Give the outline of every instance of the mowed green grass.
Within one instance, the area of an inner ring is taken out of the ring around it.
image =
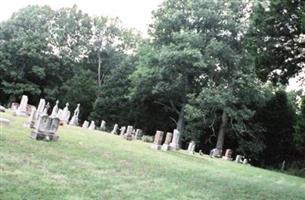
[[[118,136],[98,131],[92,131],[76,127],[60,127],[59,132],[60,138],[58,142],[46,142],[33,140],[29,137],[31,130],[22,127],[26,118],[14,117],[8,112],[0,115],[11,120],[11,125],[0,129],[0,200],[25,199],[74,199],[130,199],[134,200],[141,199],[159,200],[164,199],[177,199],[181,200],[192,199],[204,200],[231,199],[273,199],[277,200],[300,199],[305,199],[305,179],[265,170],[218,159],[211,159],[206,156],[188,155],[183,152],[164,152],[151,149],[150,144],[139,141],[127,141]]]

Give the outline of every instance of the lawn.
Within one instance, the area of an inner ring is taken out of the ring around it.
[[[164,152],[151,149],[150,144],[139,141],[127,141],[118,136],[99,131],[91,131],[87,129],[66,126],[59,129],[59,142],[46,142],[32,140],[29,136],[31,130],[22,126],[26,118],[14,117],[8,112],[0,116],[10,119],[11,123],[9,127],[1,127],[0,132],[0,200],[29,199],[53,199],[74,199],[117,199],[122,200],[130,199],[134,200],[145,199],[159,200],[164,199],[177,199],[181,200],[192,199],[204,200],[231,199],[269,199],[283,200],[294,199],[305,199],[305,179],[218,159],[211,159],[207,156],[187,155],[184,151],[174,152]]]

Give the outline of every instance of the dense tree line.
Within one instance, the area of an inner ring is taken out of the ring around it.
[[[76,7],[54,10],[47,6],[29,6],[14,13],[10,19],[0,23],[0,102],[7,105],[20,99],[22,94],[28,95],[31,104],[38,104],[39,98],[44,97],[53,104],[59,98],[61,106],[68,102],[74,107],[77,103],[81,104],[81,120],[89,119],[95,120],[98,125],[103,118],[110,129],[115,122],[121,125],[130,124],[143,129],[147,135],[153,135],[156,130],[171,131],[176,127],[183,135],[181,143],[183,148],[191,139],[197,142],[197,148],[207,153],[213,148],[217,148],[216,154],[223,154],[225,149],[229,148],[250,158],[255,165],[280,169],[284,161],[289,169],[301,174],[305,163],[305,99],[300,92],[286,92],[284,87],[278,84],[287,84],[288,80],[301,72],[304,65],[304,38],[305,6],[302,0],[284,0],[266,1],[234,0],[167,0],[153,14],[154,21],[149,30],[149,39],[142,39],[136,31],[124,28],[117,19],[102,17],[91,17]]]

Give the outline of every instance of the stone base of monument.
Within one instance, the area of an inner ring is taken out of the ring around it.
[[[16,112],[14,114],[17,116],[27,117],[28,115],[28,113],[23,111],[20,111],[16,110]]]
[[[163,144],[161,148],[163,151],[169,151],[170,150],[170,146],[167,144]]]
[[[51,133],[45,133],[37,132],[33,131],[31,134],[31,138],[35,139],[36,140],[52,141],[57,141],[59,137],[58,135]]]
[[[233,159],[229,157],[223,156],[222,159],[225,160],[232,161]]]
[[[179,146],[180,145],[176,144],[171,143],[170,146],[170,150],[177,150],[175,151],[179,150]]]
[[[35,121],[30,121],[32,122],[25,122],[24,125],[25,128],[35,128]]]
[[[127,134],[123,135],[123,138],[129,141],[133,140],[133,136],[132,135],[128,135]]]
[[[152,143],[151,148],[155,150],[159,150],[163,147],[161,145],[153,144]]]

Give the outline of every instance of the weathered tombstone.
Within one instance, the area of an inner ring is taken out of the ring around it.
[[[61,109],[59,109],[57,115],[55,116],[61,119],[63,114],[63,110]]]
[[[123,136],[125,133],[126,127],[124,126],[120,128],[120,136]]]
[[[113,130],[112,129],[111,134],[117,134],[118,128],[118,124],[115,124]]]
[[[156,131],[156,133],[154,139],[153,145],[151,147],[154,149],[159,150],[161,149],[162,139],[163,141],[163,136],[164,132],[162,131]]]
[[[233,151],[231,149],[227,149],[225,153],[225,156],[221,158],[223,159],[226,160],[228,160],[232,161],[232,157]]]
[[[82,127],[84,128],[88,128],[89,127],[89,123],[86,119],[83,123]]]
[[[202,150],[199,150],[199,155],[203,156],[204,155]]]
[[[49,102],[48,102],[43,111],[43,114],[46,115],[47,114],[50,107],[50,106]]]
[[[58,140],[59,136],[55,133],[58,129],[60,121],[60,119],[56,117],[54,118],[52,118],[47,115],[43,115],[39,117],[38,123],[36,129],[32,132],[31,137],[34,139],[39,140],[54,141]]]
[[[55,105],[52,110],[51,117],[56,117],[58,113],[58,109],[59,111],[58,105],[59,101],[57,100]]]
[[[106,129],[106,123],[103,119],[101,122],[100,129],[103,131],[107,130]]]
[[[46,104],[45,99],[40,99],[37,110],[36,111],[35,120],[37,120],[37,122],[40,116],[41,114],[42,116],[45,105]]]
[[[173,134],[171,132],[167,132],[164,144],[163,144],[161,149],[164,151],[166,151],[170,150],[170,146],[169,146],[172,140],[172,138]]]
[[[173,134],[173,138],[171,143],[170,144],[170,149],[173,150],[178,150],[179,148],[180,132],[176,129],[174,129]]]
[[[244,158],[242,163],[246,165],[248,164],[248,159]]]
[[[4,118],[0,118],[0,128],[2,128],[4,126],[9,126],[10,122],[9,120]]]
[[[69,120],[70,116],[70,112],[68,106],[69,108],[69,103],[66,103],[66,105],[64,109],[63,110],[61,121],[66,124],[67,124],[67,123]]]
[[[75,126],[79,126],[78,125],[79,118],[78,120],[79,110],[80,104],[77,104],[77,107],[74,111],[74,113],[69,123],[69,125]]]
[[[132,140],[132,136],[133,126],[127,126],[127,130],[125,134],[124,133],[124,138],[127,140]]]
[[[210,153],[210,157],[221,158],[222,154],[222,150],[220,149],[215,148],[211,150]]]
[[[193,141],[192,140],[189,144],[187,151],[189,154],[194,154],[195,152],[195,142]]]
[[[135,133],[135,136],[134,136],[136,140],[141,140],[143,135],[143,131],[141,129],[137,129]]]
[[[16,112],[17,115],[20,116],[27,116],[27,109],[28,97],[26,95],[22,95],[21,101],[19,106]]]
[[[36,108],[32,109],[29,119],[25,122],[24,126],[28,128],[34,128],[35,120],[36,113],[36,109],[34,109]]]
[[[95,130],[95,122],[93,121],[91,121],[89,128],[89,130]]]
[[[19,103],[15,102],[14,101],[11,105],[11,110],[15,111],[13,112],[17,111],[18,107],[19,107]]]
[[[242,162],[243,156],[241,155],[237,155],[235,161],[237,163],[242,163],[243,161]]]

